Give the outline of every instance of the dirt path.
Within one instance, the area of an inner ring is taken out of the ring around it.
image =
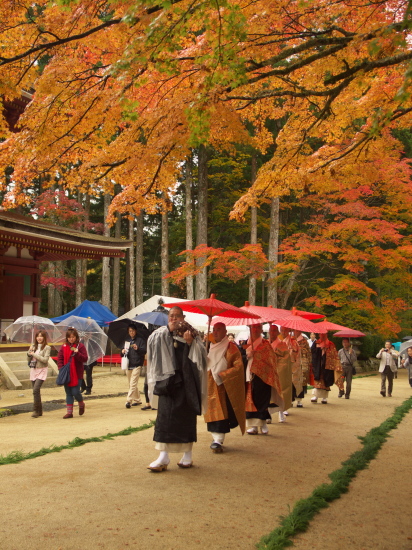
[[[278,525],[278,515],[286,514],[296,500],[308,496],[318,484],[329,481],[327,475],[361,445],[356,435],[363,435],[386,419],[401,402],[412,394],[402,370],[391,399],[379,396],[379,377],[360,378],[354,381],[352,398],[348,400],[337,399],[337,390],[333,390],[329,405],[311,405],[306,397],[304,409],[293,409],[286,424],[272,424],[269,436],[242,436],[237,430],[228,436],[226,452],[221,455],[213,455],[208,447],[211,441],[202,418],[198,423],[198,441],[194,450],[194,469],[182,470],[176,467],[179,456],[173,454],[169,471],[154,475],[145,468],[157,455],[153,447],[153,429],[99,443],[94,443],[12,465],[0,466],[0,497],[2,513],[0,536],[2,550],[56,550],[146,548],[160,550],[208,548],[213,550],[252,549],[258,540]],[[403,550],[412,548],[408,538],[410,497],[407,493],[409,469],[405,465],[411,450],[411,417],[410,413],[385,446],[371,468],[359,474],[347,495],[321,514],[331,514],[326,525],[319,519],[321,527],[312,527],[299,541],[299,549],[373,548],[365,543],[366,538],[378,550]],[[76,437],[100,436],[144,423],[154,416],[153,411],[143,412],[138,408],[124,409],[124,398],[89,400],[85,416],[62,421],[62,411],[53,411],[39,419],[32,419],[28,413],[0,419],[0,453],[4,455],[14,450],[33,451],[45,446],[64,444]],[[363,520],[359,530],[363,536],[343,540],[345,522],[340,507],[350,512],[346,534],[353,535],[353,523]],[[99,386],[110,386],[112,392],[126,382],[117,376],[99,380]],[[401,535],[394,546],[389,546],[394,531]],[[3,408],[11,398],[6,391],[0,404]],[[386,469],[377,465],[381,459]],[[396,525],[390,520],[396,515]]]

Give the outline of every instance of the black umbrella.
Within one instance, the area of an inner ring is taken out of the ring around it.
[[[125,341],[130,341],[130,337],[128,333],[128,328],[131,324],[136,329],[137,335],[147,341],[150,334],[150,331],[143,324],[131,319],[124,318],[111,322],[109,325],[108,332],[108,336],[118,348],[123,348]]]

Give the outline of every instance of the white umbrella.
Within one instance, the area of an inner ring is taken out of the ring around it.
[[[48,342],[53,342],[59,340],[60,333],[50,319],[37,316],[22,316],[15,321],[4,330],[7,337],[10,341],[14,341],[28,343],[30,344],[34,342],[34,335],[40,330],[46,331]]]
[[[93,362],[105,354],[108,337],[94,320],[90,318],[85,318],[72,315],[67,318],[56,325],[60,332],[60,343],[64,342],[66,337],[65,333],[70,328],[75,328],[79,334],[80,342],[85,345],[88,355],[87,365]]]
[[[402,354],[407,348],[412,346],[412,340],[409,340],[401,344],[400,348],[400,352],[398,353]]]

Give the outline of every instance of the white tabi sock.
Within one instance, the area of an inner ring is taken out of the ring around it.
[[[222,445],[223,445],[224,440],[225,438],[225,434],[223,433],[217,433],[211,432],[212,438],[213,436],[213,441],[218,443]]]
[[[190,464],[192,461],[192,451],[188,451],[190,452],[185,452],[180,462],[184,464]]]
[[[166,451],[161,451],[157,460],[156,460],[150,464],[150,467],[155,467],[162,464],[164,465],[168,465],[170,461],[168,454]]]

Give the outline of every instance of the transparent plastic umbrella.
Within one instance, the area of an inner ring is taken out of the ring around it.
[[[40,330],[46,331],[48,344],[59,340],[60,332],[50,319],[37,316],[22,316],[15,321],[4,330],[7,337],[10,341],[14,341],[32,344],[33,343],[35,334]]]
[[[85,345],[88,355],[87,365],[94,362],[105,354],[108,337],[94,320],[90,318],[86,318],[75,316],[70,316],[63,321],[57,324],[56,327],[60,332],[60,337],[59,341],[61,344],[65,342],[66,332],[69,328],[74,328],[78,331],[81,343]]]

